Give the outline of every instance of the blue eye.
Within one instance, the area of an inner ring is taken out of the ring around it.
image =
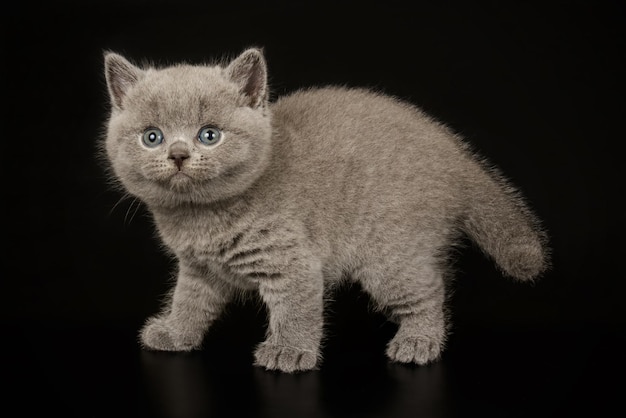
[[[153,148],[159,146],[163,141],[163,134],[161,130],[157,128],[149,128],[144,131],[142,138],[143,144],[149,148]]]
[[[218,143],[222,138],[222,134],[220,130],[214,127],[210,126],[205,126],[199,131],[198,135],[198,139],[202,144],[207,145],[214,145]]]

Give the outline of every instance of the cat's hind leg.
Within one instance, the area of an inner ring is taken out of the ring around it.
[[[387,356],[393,361],[423,365],[438,359],[443,349],[446,336],[446,320],[444,312],[444,287],[443,276],[437,264],[429,257],[418,257],[406,262],[400,267],[396,266],[369,272],[360,280],[364,288],[371,296],[377,305],[389,315],[390,319],[399,324],[398,331],[387,347]]]

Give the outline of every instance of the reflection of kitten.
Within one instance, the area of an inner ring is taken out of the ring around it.
[[[105,149],[115,175],[130,193],[140,198],[150,209],[161,237],[178,259],[178,279],[166,310],[146,323],[140,338],[147,349],[185,351],[198,348],[209,327],[227,302],[242,290],[258,291],[269,311],[267,338],[255,353],[257,365],[289,372],[311,369],[318,364],[322,334],[324,286],[344,279],[359,282],[375,303],[400,325],[386,354],[394,361],[423,364],[438,358],[445,340],[444,283],[447,252],[462,231],[478,243],[507,275],[526,281],[538,276],[548,265],[544,234],[516,191],[496,173],[479,163],[455,135],[407,103],[364,90],[329,88],[301,91],[269,104],[265,62],[260,50],[247,50],[225,67],[176,65],[165,69],[140,69],[113,52],[105,56],[106,76],[112,104]]]

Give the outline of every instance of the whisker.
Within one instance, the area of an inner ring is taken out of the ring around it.
[[[134,218],[138,211],[141,206],[141,201],[139,201],[136,197],[133,202],[134,203],[136,202],[137,204],[135,209],[129,220],[128,224],[130,224]]]
[[[130,194],[126,193],[116,202],[110,210],[109,212],[109,216],[110,216],[114,213],[113,212],[120,204],[121,203],[131,196]]]
[[[125,225],[130,224],[134,216],[134,214],[130,217],[130,221],[129,219],[129,215],[134,204],[137,203],[137,209],[135,209],[135,214],[140,204],[137,198],[133,198],[133,199],[127,209],[124,219],[124,223]]]

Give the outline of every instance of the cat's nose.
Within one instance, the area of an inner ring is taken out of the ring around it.
[[[183,165],[184,161],[189,158],[189,151],[187,145],[184,143],[179,141],[172,144],[169,150],[168,158],[173,160],[179,171],[181,170]]]

